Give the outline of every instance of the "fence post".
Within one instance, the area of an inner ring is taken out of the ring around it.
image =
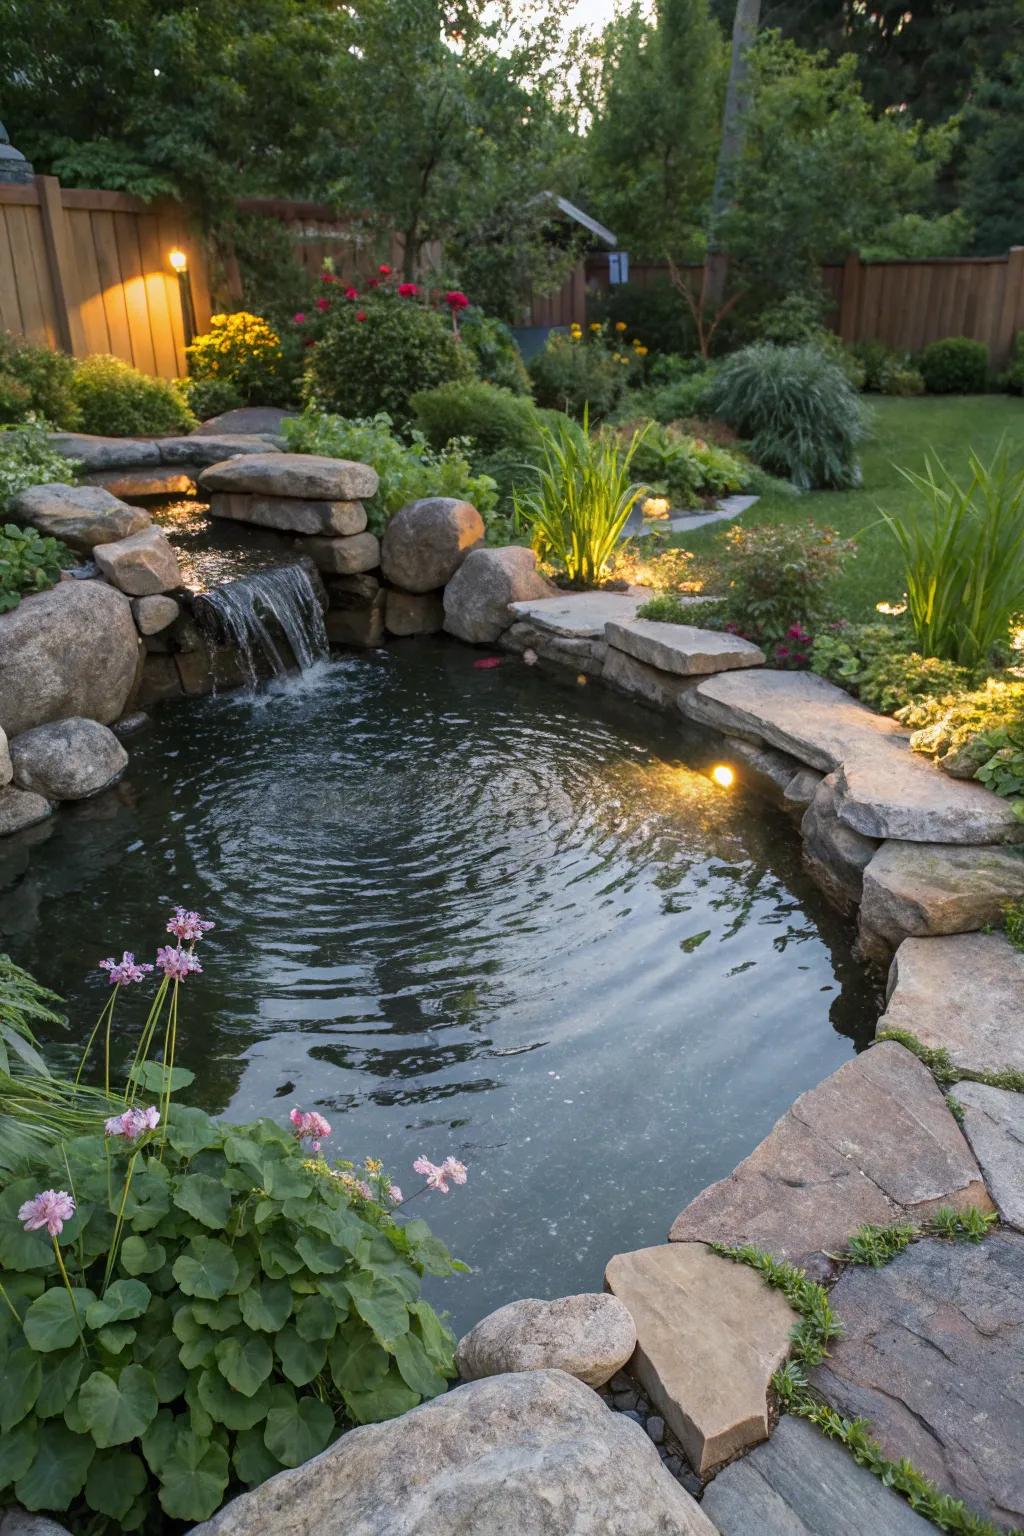
[[[59,180],[54,176],[36,175],[35,181],[54,304],[56,329],[62,349],[73,355],[84,355],[86,351],[85,340],[77,307],[69,300],[73,270]]]
[[[1008,361],[1016,332],[1024,326],[1024,246],[1013,246],[1008,253],[1003,298],[998,330],[994,344],[992,362],[994,366],[1001,367]]]
[[[857,332],[863,267],[859,255],[854,251],[848,254],[844,266],[838,329],[841,340],[846,343],[851,343],[859,339]]]

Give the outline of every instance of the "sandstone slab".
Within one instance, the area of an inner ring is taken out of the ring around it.
[[[267,496],[287,496],[317,500],[362,500],[375,494],[379,481],[376,471],[364,464],[321,456],[268,451],[233,456],[204,470],[199,478],[203,489],[213,491],[244,492]]]
[[[470,551],[484,542],[485,526],[478,510],[468,502],[454,498],[437,497],[417,500],[404,506],[390,519],[382,540],[381,562],[385,580],[409,592],[422,593],[442,589],[461,565]]]
[[[812,1383],[845,1416],[864,1415],[889,1458],[908,1458],[940,1488],[997,1523],[1019,1527],[1024,1523],[1024,1338],[1024,1236],[1000,1230],[977,1245],[930,1239],[914,1244],[881,1270],[848,1269],[835,1286],[830,1300],[846,1331],[830,1348],[830,1359],[812,1374]]]
[[[508,1536],[510,1529],[533,1536],[717,1536],[697,1504],[662,1467],[656,1449],[636,1423],[607,1409],[594,1391],[560,1371],[545,1371],[489,1378],[460,1387],[393,1420],[352,1430],[319,1456],[291,1471],[283,1472],[226,1505],[211,1520],[195,1527],[190,1536],[471,1536]]]
[[[42,533],[59,539],[76,551],[89,554],[96,545],[120,540],[149,526],[151,522],[149,514],[142,509],[130,507],[106,490],[93,486],[72,486],[55,483],[34,486],[23,491],[13,500],[12,515],[14,520],[35,528]]]
[[[604,658],[602,680],[617,691],[641,701],[668,714],[677,707],[679,692],[692,685],[686,679],[650,666],[617,649],[608,648]]]
[[[865,1468],[860,1467],[847,1450],[829,1439],[807,1421],[787,1414],[780,1420],[769,1441],[721,1471],[705,1492],[701,1507],[724,1536],[870,1536],[934,1536],[935,1527]]]
[[[1002,933],[972,933],[932,938],[908,938],[899,946],[889,973],[886,1010],[878,1022],[878,1032],[895,1028],[909,1032],[926,1046],[947,1051],[955,1067],[990,1073],[1012,1070],[1024,1071],[1024,956]]]
[[[1000,846],[970,846],[887,841],[882,844],[864,869],[860,919],[872,932],[882,935],[895,949],[906,937],[924,937],[972,932],[1000,922],[1005,905],[1024,897],[1024,849]]]
[[[263,496],[240,493],[214,492],[210,499],[210,513],[212,517],[307,535],[347,536],[362,533],[367,527],[367,516],[361,501],[315,500],[299,497]]]
[[[388,632],[399,637],[437,633],[443,628],[444,618],[443,601],[439,592],[417,593],[403,591],[393,587],[386,592],[385,623]]]
[[[630,1369],[680,1442],[694,1469],[702,1476],[740,1452],[766,1439],[769,1432],[768,1392],[771,1376],[788,1356],[794,1314],[780,1293],[766,1288],[753,1270],[715,1255],[700,1243],[669,1244],[615,1256],[606,1268],[606,1287],[628,1307],[636,1327],[637,1347]]]
[[[963,1129],[1003,1221],[1024,1232],[1024,1095],[973,1081],[964,1081],[955,1085],[953,1094],[963,1107]]]
[[[94,471],[87,475],[89,485],[103,488],[116,497],[128,500],[135,498],[186,496],[194,491],[195,471],[193,467],[156,464]]]
[[[176,600],[165,595],[156,594],[132,599],[132,609],[137,628],[142,635],[147,636],[159,633],[167,628],[177,620],[181,611],[180,605]]]
[[[861,901],[864,871],[879,847],[877,840],[862,835],[839,820],[836,811],[835,774],[821,780],[801,821],[804,862],[815,880],[842,910],[849,911]]]
[[[548,584],[536,569],[536,558],[532,550],[517,545],[500,548],[478,548],[471,550],[444,590],[445,630],[468,643],[486,644],[494,642],[512,623],[511,603],[545,595],[549,592]]]
[[[321,572],[338,575],[356,574],[375,570],[380,565],[380,542],[375,534],[363,532],[347,537],[311,537],[303,541],[303,551],[310,556]]]
[[[187,465],[197,468],[205,468],[237,456],[281,452],[267,438],[243,433],[197,434],[160,438],[157,443],[161,461],[165,465]]]
[[[516,617],[568,638],[604,639],[606,626],[609,622],[628,623],[636,618],[637,610],[652,598],[652,590],[645,588],[635,588],[628,592],[607,591],[601,590],[575,593],[567,592],[514,602],[512,608]]]
[[[128,599],[109,585],[98,581],[62,581],[50,590],[23,598],[18,607],[0,617],[0,725],[11,738],[39,724],[70,716],[81,716],[109,723],[122,714],[135,678],[139,643]]]
[[[50,446],[69,459],[77,460],[85,471],[92,471],[131,466],[160,464],[160,451],[154,439],[119,438],[68,432],[58,432],[49,434]]]
[[[133,597],[151,595],[179,587],[182,579],[175,553],[163,532],[154,526],[115,542],[97,546],[94,555],[99,572],[115,587]]]
[[[460,1340],[455,1360],[461,1376],[467,1381],[505,1373],[557,1368],[596,1388],[604,1385],[631,1358],[638,1338],[631,1314],[621,1301],[610,1295],[598,1293],[568,1296],[549,1301],[530,1298],[510,1303],[484,1318]]]
[[[7,836],[36,825],[52,813],[52,807],[46,799],[37,794],[20,789],[12,784],[0,789],[0,837]]]
[[[605,628],[605,637],[610,647],[620,650],[649,665],[678,675],[711,674],[737,669],[763,666],[766,657],[758,647],[736,635],[684,625],[635,618],[630,623],[609,622]]]
[[[834,1266],[832,1258],[861,1223],[888,1224],[907,1217],[919,1219],[942,1207],[992,1209],[979,1169],[961,1131],[927,1068],[902,1046],[885,1041],[846,1063],[817,1087],[800,1096],[756,1149],[727,1177],[700,1193],[675,1221],[669,1234],[672,1242],[750,1243],[807,1268],[814,1278],[827,1278]]]
[[[52,800],[80,800],[101,792],[120,777],[128,763],[128,754],[110,729],[91,719],[73,717],[36,727],[14,738],[10,745],[15,782],[20,788]]]

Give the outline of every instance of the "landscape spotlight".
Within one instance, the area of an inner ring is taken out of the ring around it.
[[[718,785],[723,788],[729,788],[733,785],[735,776],[732,768],[724,764],[718,764],[711,770],[711,778]]]

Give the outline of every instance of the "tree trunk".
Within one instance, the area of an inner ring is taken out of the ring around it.
[[[717,255],[717,226],[728,205],[730,178],[743,146],[747,103],[748,53],[756,39],[760,18],[761,0],[737,0],[732,37],[731,61],[723,119],[722,134],[712,201],[709,248],[713,254],[709,264],[709,284],[708,299],[719,304],[723,296],[727,263]]]

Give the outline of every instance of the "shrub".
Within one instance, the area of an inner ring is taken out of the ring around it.
[[[685,354],[695,346],[694,328],[690,315],[671,284],[664,281],[650,288],[627,283],[610,287],[606,295],[594,300],[588,300],[588,313],[592,319],[614,325],[617,321],[626,324],[630,330],[643,336],[650,346],[652,354]]]
[[[848,351],[858,362],[863,372],[862,388],[866,391],[894,396],[914,396],[924,392],[924,381],[919,370],[911,364],[908,353],[894,350],[876,339],[851,344]]]
[[[24,422],[30,415],[54,425],[70,430],[77,425],[77,411],[72,392],[72,383],[75,367],[73,359],[66,354],[30,343],[5,333],[0,333],[0,424]]]
[[[924,698],[949,696],[952,692],[973,686],[976,674],[955,663],[921,655],[914,647],[913,636],[906,627],[894,628],[892,624],[871,623],[860,625],[842,624],[815,637],[811,653],[811,670],[843,687],[883,713],[891,714]]]
[[[968,456],[969,477],[963,484],[940,463],[926,457],[924,475],[901,469],[904,478],[920,493],[922,507],[907,520],[882,510],[882,516],[895,537],[902,558],[910,621],[921,652],[976,669],[1007,641],[1012,618],[1024,608],[1024,472],[1012,469],[1005,446],[990,464],[984,464],[972,450]]]
[[[309,349],[303,391],[307,403],[347,417],[366,418],[384,412],[402,424],[410,419],[413,394],[474,374],[471,351],[457,340],[448,317],[418,301],[387,292],[372,298],[336,301],[324,315],[322,337]]]
[[[472,353],[479,376],[486,382],[509,390],[518,395],[531,395],[530,377],[515,339],[509,327],[502,320],[486,315],[480,308],[474,306],[463,312],[459,325],[459,331],[463,343]]]
[[[683,432],[675,427],[650,423],[639,439],[632,467],[651,493],[668,498],[674,508],[693,508],[707,498],[716,498],[739,491],[747,482],[749,467],[736,455]],[[632,430],[628,424],[617,429],[620,442]]]
[[[824,323],[824,298],[819,293],[792,293],[765,307],[758,316],[753,329],[758,340],[785,347],[813,343],[820,344],[826,329]]]
[[[712,374],[708,371],[692,373],[673,382],[630,392],[620,411],[632,417],[647,416],[664,425],[702,414]]]
[[[190,378],[184,382],[183,393],[187,404],[193,415],[200,421],[206,421],[223,413],[241,407],[245,402],[235,385],[227,380]]]
[[[928,392],[942,394],[964,394],[985,392],[988,381],[988,349],[984,343],[963,337],[952,337],[929,343],[919,355],[918,366]]]
[[[196,338],[186,351],[190,381],[233,385],[242,405],[285,405],[292,399],[292,378],[279,335],[265,320],[254,314],[243,312],[213,315],[208,332]]]
[[[1015,394],[1024,394],[1024,331],[1019,331],[1015,337],[1008,369],[1000,381],[1003,387],[1007,392]]]
[[[586,413],[589,420],[600,420],[610,414],[626,389],[632,360],[623,352],[610,352],[602,343],[583,339],[582,334],[574,331],[569,334],[552,332],[544,349],[531,360],[529,367],[537,400],[540,405],[560,410],[578,419]]]
[[[529,530],[533,547],[540,557],[554,563],[574,585],[592,586],[601,578],[616,548],[621,533],[642,490],[630,482],[630,468],[642,436],[637,433],[623,452],[610,436],[589,434],[589,413],[584,409],[582,429],[566,418],[556,429],[542,428],[542,460],[534,489],[515,499],[516,522]]]
[[[833,615],[833,588],[856,547],[853,541],[842,540],[835,530],[810,523],[799,525],[730,526],[715,557],[711,585],[722,601],[727,626],[773,651],[776,663],[804,665],[809,659],[812,637]]]
[[[24,595],[49,589],[58,581],[62,567],[73,561],[65,545],[53,538],[43,536],[34,530],[8,524],[0,528],[0,614],[16,607]]]
[[[846,488],[859,483],[859,470],[854,451],[866,432],[865,414],[858,396],[842,368],[814,345],[784,348],[761,342],[727,357],[714,371],[705,395],[705,406],[748,440],[752,457],[768,471],[788,478],[801,489]]]
[[[145,374],[112,356],[96,354],[77,364],[73,382],[73,396],[80,415],[80,427],[83,432],[117,437],[191,432],[197,423],[174,384]]]
[[[50,483],[74,483],[80,465],[60,454],[51,446],[45,429],[38,423],[28,423],[22,426],[0,430],[0,516],[9,515],[15,497],[23,490],[35,485]]]
[[[453,439],[470,439],[482,456],[509,450],[525,453],[537,446],[540,428],[540,417],[532,402],[499,387],[477,380],[462,380],[417,393],[410,402],[418,426],[435,449],[440,449]]]

